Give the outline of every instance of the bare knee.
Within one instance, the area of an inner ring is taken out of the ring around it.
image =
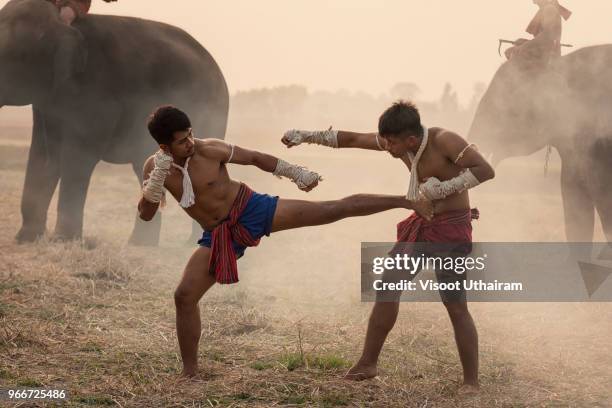
[[[175,305],[177,309],[189,309],[197,306],[199,299],[193,292],[193,291],[189,289],[182,286],[179,286],[174,293],[174,299]]]
[[[354,213],[357,207],[358,207],[356,203],[362,202],[367,195],[363,194],[354,194],[338,200],[326,201],[321,203],[326,220],[329,223],[337,221],[347,217]]]
[[[470,316],[470,314],[466,302],[443,302],[451,319],[452,320],[459,319],[463,319]]]
[[[343,218],[343,209],[342,200],[335,200],[333,201],[328,201],[320,202],[319,204],[322,218],[321,222],[326,224],[335,222]]]

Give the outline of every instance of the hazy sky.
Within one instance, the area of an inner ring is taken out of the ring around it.
[[[362,90],[374,94],[384,92],[397,82],[412,81],[420,86],[426,98],[436,98],[447,80],[454,84],[463,99],[469,98],[475,81],[488,81],[502,60],[497,54],[497,38],[528,37],[524,29],[537,8],[530,0],[225,0],[118,0],[115,4],[93,0],[92,12],[135,16],[167,22],[182,27],[200,41],[215,57],[225,74],[231,91],[259,87],[302,83],[312,90],[335,90],[343,88],[354,91]],[[580,46],[601,43],[612,43],[612,0],[561,0],[563,4],[575,13],[565,25],[564,41]]]

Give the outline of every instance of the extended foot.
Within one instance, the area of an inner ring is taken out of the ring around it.
[[[479,394],[480,390],[479,386],[478,385],[468,384],[464,384],[458,389],[457,394],[460,396],[473,396]]]
[[[376,377],[378,373],[376,365],[369,365],[358,363],[350,368],[348,372],[344,375],[344,379],[356,381],[360,381]]]

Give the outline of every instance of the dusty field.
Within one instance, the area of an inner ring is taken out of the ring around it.
[[[359,242],[393,240],[395,224],[408,214],[398,210],[366,218],[344,221],[330,226],[279,233],[267,239],[240,261],[241,283],[231,287],[214,287],[201,302],[203,328],[199,354],[204,379],[193,382],[179,381],[180,361],[174,327],[173,291],[192,248],[183,245],[191,225],[174,201],[165,209],[161,245],[157,250],[125,246],[134,218],[139,185],[127,166],[100,165],[95,172],[86,207],[84,243],[57,243],[46,240],[30,245],[15,245],[13,238],[20,226],[19,207],[27,148],[22,129],[0,131],[0,387],[31,386],[69,389],[71,406],[135,406],[152,407],[181,406],[298,406],[450,407],[463,406],[500,407],[612,407],[611,304],[473,304],[471,308],[480,333],[482,395],[471,399],[458,399],[455,394],[462,375],[448,318],[441,304],[403,304],[398,322],[382,354],[380,377],[360,384],[343,381],[340,376],[359,355],[371,305],[359,301]],[[542,177],[543,158],[510,161],[499,168],[495,184],[482,186],[471,196],[483,215],[475,225],[476,241],[560,241],[564,239],[557,162],[547,178]],[[358,192],[403,193],[408,181],[401,163],[378,153],[326,151],[312,147],[287,151],[276,148],[275,138],[257,142],[236,138],[232,141],[260,149],[274,147],[273,153],[320,170],[327,179],[309,198],[328,199]],[[257,190],[292,198],[306,197],[290,183],[252,169],[232,166],[229,172]],[[49,230],[54,226],[55,200],[49,214]]]

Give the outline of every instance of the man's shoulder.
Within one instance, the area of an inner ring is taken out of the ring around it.
[[[438,127],[430,128],[430,135],[433,143],[438,145],[448,143],[458,139],[463,139],[459,134],[453,131],[444,128]]]
[[[223,140],[214,138],[208,138],[206,139],[195,139],[195,153],[196,155],[210,159],[219,160],[220,155],[221,156],[225,157],[227,148],[226,144]]]
[[[195,143],[197,150],[202,150],[207,148],[220,146],[224,144],[224,141],[220,139],[214,138],[207,138],[205,139],[195,139]]]

